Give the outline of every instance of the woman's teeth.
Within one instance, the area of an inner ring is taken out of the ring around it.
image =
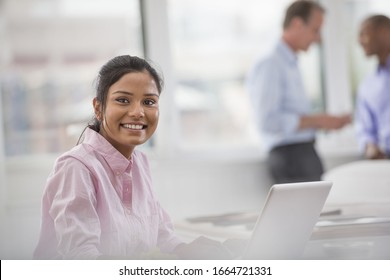
[[[138,130],[141,130],[143,127],[143,125],[127,124],[123,124],[122,126],[126,128]]]

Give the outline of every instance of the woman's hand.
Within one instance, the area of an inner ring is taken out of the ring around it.
[[[181,259],[232,259],[233,255],[227,247],[222,243],[202,236],[187,244],[185,243],[181,244],[176,247],[173,253],[177,255]]]

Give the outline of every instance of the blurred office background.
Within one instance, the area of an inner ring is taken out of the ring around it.
[[[255,0],[47,0],[0,0],[0,259],[30,259],[38,236],[40,223],[40,199],[46,179],[57,156],[75,145],[81,132],[93,114],[91,102],[94,95],[94,80],[101,65],[114,56],[122,54],[130,54],[150,58],[164,74],[165,88],[162,96],[160,125],[154,139],[141,148],[148,154],[152,165],[155,189],[162,203],[175,221],[191,216],[259,209],[270,185],[260,139],[255,128],[249,100],[244,87],[245,76],[257,57],[270,49],[281,34],[281,21],[286,7],[292,0],[259,1]],[[390,15],[390,2],[383,0],[321,0],[327,11],[322,44],[301,55],[300,62],[307,90],[315,109],[336,113],[353,112],[356,86],[364,75],[375,67],[375,61],[365,57],[358,43],[358,27],[363,18],[375,12]],[[360,158],[354,136],[353,125],[341,131],[318,134],[318,147],[328,169]]]

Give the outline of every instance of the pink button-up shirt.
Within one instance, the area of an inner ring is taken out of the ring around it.
[[[77,146],[57,159],[54,169],[48,179],[42,202],[42,221],[40,238],[33,258],[44,259],[62,258],[69,259],[93,259],[102,255],[114,257],[135,257],[153,250],[158,247],[163,253],[170,253],[181,241],[175,236],[172,223],[168,215],[157,201],[152,189],[152,183],[149,166],[146,156],[140,151],[134,151],[130,160],[126,158],[120,153],[103,137],[98,133],[88,128],[85,132],[85,138],[82,144]]]

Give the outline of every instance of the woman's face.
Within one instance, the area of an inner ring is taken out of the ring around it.
[[[156,83],[150,74],[146,71],[142,72],[136,72],[125,74],[115,83],[108,89],[105,112],[101,112],[101,104],[95,98],[93,102],[96,116],[101,122],[100,133],[120,152],[127,158],[130,158],[135,146],[145,143],[153,134],[157,127],[159,116],[159,94]]]

